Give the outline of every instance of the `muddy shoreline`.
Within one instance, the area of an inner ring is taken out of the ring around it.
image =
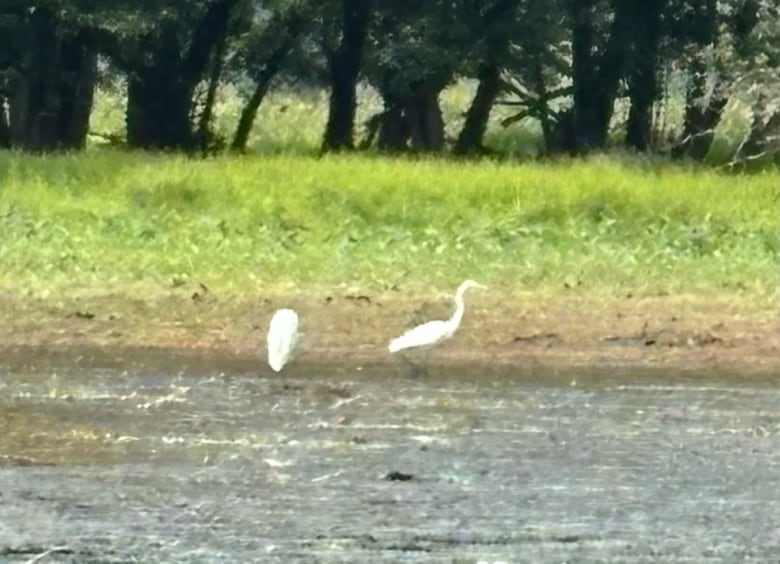
[[[780,373],[780,322],[776,313],[766,308],[747,309],[743,304],[685,296],[633,300],[537,299],[531,295],[502,302],[491,296],[474,299],[455,338],[435,348],[428,361],[435,366],[467,365],[481,368],[493,366],[598,367],[629,366],[691,370],[717,367],[740,373]],[[448,296],[425,300],[395,297],[384,293],[377,296],[345,294],[318,298],[287,296],[254,301],[218,299],[212,296],[171,297],[153,302],[110,299],[79,300],[65,304],[35,304],[0,299],[0,348],[37,347],[58,350],[78,348],[120,351],[141,349],[223,356],[257,364],[264,362],[264,338],[268,320],[277,307],[294,307],[301,316],[304,336],[296,358],[298,362],[390,365],[395,361],[385,348],[389,339],[418,322],[449,316],[451,306]]]

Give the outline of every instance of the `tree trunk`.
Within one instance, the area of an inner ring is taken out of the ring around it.
[[[717,75],[713,77],[714,84],[710,90],[708,83],[708,64],[703,59],[703,55],[695,55],[690,70],[691,81],[686,91],[686,102],[683,131],[672,150],[673,158],[687,157],[699,161],[704,159],[708,153],[714,138],[714,132],[729,98],[726,91],[722,69],[717,68]],[[706,0],[700,7],[704,12],[696,14],[701,23],[696,30],[695,43],[700,49],[710,46],[716,46],[719,38],[717,0]]]
[[[620,80],[624,75],[631,36],[632,17],[636,11],[634,6],[647,0],[623,0],[615,3],[615,13],[609,36],[604,52],[598,63],[597,79],[588,98],[583,121],[576,124],[579,149],[603,148],[606,143],[610,124],[619,87]]]
[[[483,150],[483,140],[491,110],[501,89],[501,70],[496,63],[487,63],[480,71],[477,91],[471,105],[468,109],[464,125],[456,142],[453,152],[457,155],[463,155],[479,153]]]
[[[491,110],[501,90],[501,66],[497,60],[507,55],[506,54],[512,37],[505,32],[499,32],[493,28],[499,21],[512,21],[513,13],[521,3],[521,0],[496,0],[483,14],[480,23],[484,30],[485,56],[478,73],[479,84],[474,98],[466,114],[466,119],[453,149],[454,155],[464,155],[484,152],[483,141]]]
[[[15,75],[8,100],[7,142],[10,146],[33,151],[49,151],[61,149],[79,149],[85,146],[97,74],[97,57],[95,51],[83,35],[70,35],[62,30],[54,14],[45,8],[39,8],[32,13],[27,21],[29,41],[19,65],[19,70]]]
[[[231,150],[237,152],[245,152],[248,139],[252,129],[257,112],[270,86],[273,74],[264,72],[257,80],[254,92],[245,106],[242,110],[238,125],[231,146]]]
[[[629,77],[629,88],[630,106],[626,134],[626,141],[628,145],[640,151],[646,151],[650,145],[652,134],[652,108],[658,94],[658,49],[661,32],[661,15],[664,9],[664,1],[639,3],[634,25],[634,45],[633,68]]]
[[[439,102],[440,89],[424,87],[416,92],[407,109],[408,118],[411,125],[411,149],[416,152],[441,152],[444,148],[444,123]]]
[[[270,87],[272,80],[280,70],[284,61],[293,47],[294,42],[302,28],[302,19],[295,15],[289,25],[284,39],[278,47],[272,52],[263,69],[256,78],[255,90],[246,105],[242,110],[240,118],[231,146],[231,151],[244,152],[259,108]]]
[[[7,149],[11,148],[10,125],[9,125],[7,109],[7,102],[5,96],[0,95],[0,148]]]
[[[542,53],[535,51],[532,55],[532,78],[535,89],[541,100],[544,100],[544,107],[539,117],[544,143],[544,149],[547,154],[558,152],[557,148],[557,144],[564,142],[560,139],[556,139],[556,134],[562,134],[568,137],[571,136],[568,130],[561,125],[560,131],[552,116],[549,111],[549,95],[544,75],[544,70],[542,58]]]
[[[60,147],[70,149],[83,149],[86,145],[90,116],[93,105],[95,88],[97,80],[97,53],[82,35],[71,40],[64,41],[62,46],[63,52],[61,72],[65,73],[65,77],[71,77],[61,90],[61,103],[59,121]]]
[[[9,132],[12,147],[24,148],[27,144],[26,141],[28,129],[27,121],[29,102],[29,82],[27,77],[20,74],[16,78],[14,86],[8,98]]]
[[[181,71],[185,78],[198,82],[201,79],[215,48],[227,34],[232,12],[240,0],[217,0],[210,5],[196,27],[189,47],[183,58]]]
[[[219,40],[214,55],[205,102],[200,118],[198,129],[198,136],[200,143],[200,147],[203,157],[207,156],[213,140],[213,135],[211,127],[214,106],[218,87],[222,72],[226,42],[226,37],[224,34]]]
[[[411,150],[417,152],[438,152],[444,150],[444,123],[438,97],[443,87],[422,84],[414,88],[411,95],[401,95],[384,92],[385,111],[378,117],[381,121],[379,128],[378,143],[379,150],[389,152],[402,152]]]
[[[614,3],[615,11],[608,38],[602,54],[597,61],[594,52],[594,0],[571,0],[573,27],[572,34],[573,106],[570,111],[571,119],[564,115],[552,137],[563,140],[561,145],[571,153],[579,153],[605,147],[620,81],[624,75],[631,36],[631,21],[636,10],[635,6],[645,0],[624,0]]]
[[[202,79],[215,48],[227,33],[232,11],[240,0],[218,0],[211,3],[196,26],[186,51],[182,53],[180,21],[165,17],[156,28],[140,39],[134,49],[126,49],[119,37],[103,29],[92,30],[92,35],[100,45],[128,74],[128,96],[126,116],[128,146],[133,148],[150,149],[176,149],[193,150],[198,147],[198,138],[193,129],[193,96],[197,85]]]
[[[725,92],[723,81],[720,77],[715,78],[716,82],[711,94],[707,98],[707,81],[703,68],[700,72],[696,72],[692,80],[692,85],[686,94],[686,108],[682,135],[672,150],[672,157],[677,158],[686,157],[699,161],[703,160],[708,153],[714,138],[715,129],[721,118],[729,97]]]
[[[171,79],[170,73],[166,72],[167,66],[162,68],[152,68],[129,76],[126,118],[128,145],[133,148],[150,149],[193,149],[195,145],[195,137],[192,130],[191,117],[192,98],[195,84],[183,84],[179,81]]]
[[[184,65],[180,48],[177,24],[171,20],[164,20],[158,29],[148,34],[142,41],[140,60],[132,60],[128,62],[126,125],[128,146],[132,148],[160,150],[177,149],[194,150],[197,145],[192,120],[193,95],[201,74],[193,72],[185,73],[183,69]]]
[[[407,142],[410,134],[410,126],[405,112],[406,102],[388,95],[384,95],[385,110],[381,116],[381,121],[377,144],[380,151],[389,152],[400,152],[408,150]]]
[[[45,8],[38,8],[29,18],[31,42],[22,62],[21,76],[15,94],[11,101],[12,107],[11,136],[13,145],[27,150],[38,151],[54,150],[58,148],[58,117],[61,101],[58,93],[57,82],[61,51],[61,43],[57,32],[54,14]]]
[[[597,76],[593,53],[594,33],[592,17],[593,0],[572,0],[572,18],[573,22],[572,39],[572,64],[573,84],[572,133],[574,137],[566,141],[567,149],[571,152],[577,152],[580,148],[598,145],[598,134],[595,130],[595,111],[593,98],[596,94],[596,86]],[[587,133],[592,133],[596,138],[587,137]]]
[[[356,107],[356,87],[361,65],[371,12],[371,0],[343,0],[343,14],[342,37],[337,50],[329,55],[329,70],[331,81],[331,91],[329,105],[329,114],[322,146],[323,151],[334,151],[354,148],[353,130]]]

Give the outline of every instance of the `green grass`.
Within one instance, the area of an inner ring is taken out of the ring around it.
[[[164,295],[200,282],[223,294],[246,297],[269,293],[352,287],[373,290],[396,288],[409,292],[432,287],[450,289],[465,276],[512,290],[595,293],[741,295],[766,305],[776,294],[780,247],[777,173],[736,176],[610,159],[520,165],[351,157],[223,157],[199,162],[181,157],[94,150],[80,155],[34,157],[0,152],[0,290],[10,296],[52,299],[80,296],[122,295],[141,299]]]

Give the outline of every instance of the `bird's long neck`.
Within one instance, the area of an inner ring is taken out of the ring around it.
[[[460,288],[457,292],[455,298],[456,307],[455,311],[451,317],[448,322],[450,326],[451,331],[455,331],[459,326],[462,320],[464,313],[465,308],[464,299],[465,288]]]

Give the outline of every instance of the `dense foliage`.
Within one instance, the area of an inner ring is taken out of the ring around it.
[[[245,102],[235,134],[227,141],[234,150],[245,150],[251,133],[259,107],[275,82],[291,84],[300,91],[324,87],[329,93],[328,116],[322,134],[322,150],[346,150],[374,147],[383,151],[482,153],[487,122],[498,104],[514,109],[503,121],[506,127],[531,120],[538,123],[545,152],[578,154],[619,144],[641,151],[667,152],[676,157],[705,158],[728,105],[737,101],[750,111],[743,134],[735,145],[735,163],[776,159],[780,151],[780,2],[774,0],[432,0],[425,2],[398,0],[186,0],[101,2],[97,0],[7,0],[0,8],[0,146],[34,151],[84,147],[97,86],[118,83],[123,89],[126,141],[130,147],[208,152],[221,149],[223,141],[213,128],[214,105],[220,90],[230,86]],[[464,78],[476,83],[474,98],[460,110],[465,118],[456,135],[450,137],[441,105],[441,91]],[[360,129],[355,122],[360,84],[374,88],[383,106]]]

